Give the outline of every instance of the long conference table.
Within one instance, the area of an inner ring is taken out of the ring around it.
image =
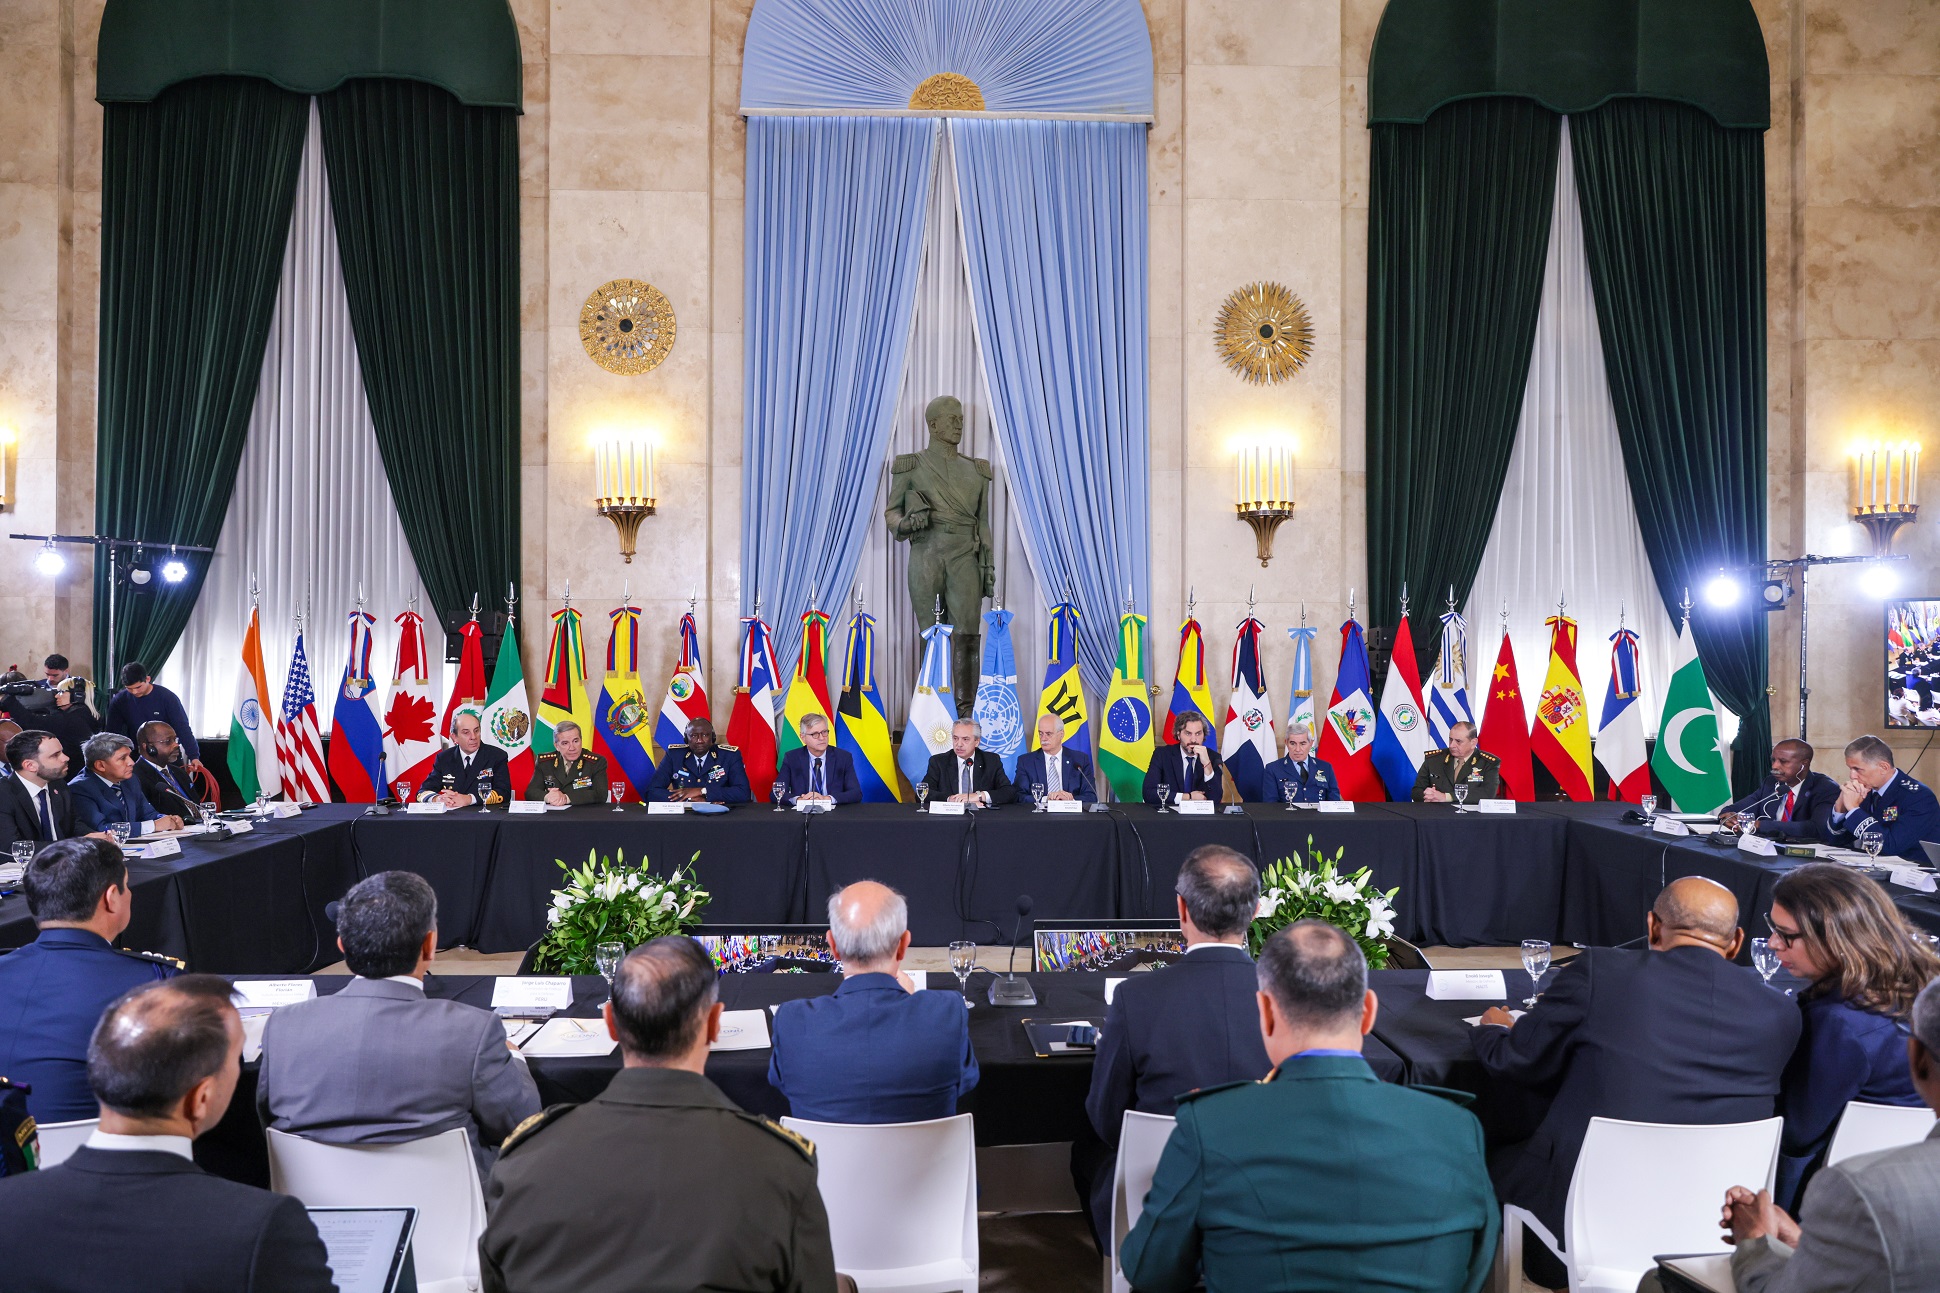
[[[894,885],[908,897],[914,942],[934,947],[962,937],[993,945],[1011,940],[1019,895],[1031,895],[1034,920],[1174,919],[1173,886],[1184,856],[1203,843],[1225,844],[1263,862],[1303,855],[1309,841],[1350,870],[1366,865],[1380,888],[1398,888],[1396,933],[1420,945],[1513,945],[1528,937],[1584,945],[1615,945],[1642,937],[1646,909],[1663,884],[1686,875],[1708,875],[1736,893],[1746,928],[1759,933],[1775,881],[1799,861],[1764,857],[1622,823],[1622,804],[1520,804],[1513,815],[1458,814],[1450,804],[1361,804],[1349,815],[1250,805],[1241,813],[1186,817],[1137,804],[1074,815],[1038,814],[1019,804],[961,816],[928,816],[907,805],[857,805],[814,816],[744,804],[719,817],[588,807],[532,816],[464,810],[442,815],[373,815],[363,806],[331,805],[256,823],[252,831],[225,841],[184,840],[179,856],[130,860],[135,912],[124,945],[181,957],[193,970],[234,974],[301,974],[340,959],[325,907],[365,875],[397,868],[425,875],[438,894],[441,943],[491,952],[521,951],[537,939],[563,863],[579,865],[593,852],[664,872],[689,863],[712,896],[704,917],[710,924],[820,923],[826,895],[844,883],[869,877]],[[35,932],[23,896],[0,896],[0,950],[31,942]],[[1940,898],[1887,882],[1876,874],[1903,911],[1928,930],[1940,932]]]

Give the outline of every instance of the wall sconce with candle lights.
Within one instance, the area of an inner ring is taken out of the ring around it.
[[[1907,443],[1894,446],[1874,444],[1859,446],[1852,453],[1853,518],[1868,530],[1876,558],[1890,555],[1897,530],[1918,518],[1917,485],[1920,451],[1918,444]]]
[[[1240,447],[1236,456],[1235,501],[1236,514],[1253,528],[1257,554],[1262,567],[1269,566],[1275,532],[1284,521],[1293,515],[1295,504],[1291,497],[1294,454],[1290,445],[1284,442],[1265,441]]]
[[[636,551],[637,535],[641,520],[657,511],[654,444],[642,434],[615,433],[601,438],[595,445],[597,498],[596,503],[599,514],[612,520],[619,535],[621,553],[628,564],[632,562]]]

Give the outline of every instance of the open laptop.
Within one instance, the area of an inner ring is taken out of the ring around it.
[[[703,923],[689,932],[708,952],[719,973],[836,972],[839,967],[827,944],[827,924],[765,924]]]
[[[305,1208],[325,1245],[328,1265],[339,1293],[417,1293],[417,1283],[411,1255],[411,1241],[418,1213],[414,1207],[310,1207]]]
[[[1094,920],[1034,921],[1032,966],[1037,972],[1080,971],[1120,973],[1157,968],[1182,958],[1186,946],[1179,924],[1155,920]]]

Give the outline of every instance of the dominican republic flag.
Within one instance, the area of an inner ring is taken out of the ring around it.
[[[1344,799],[1363,802],[1384,802],[1388,796],[1373,763],[1372,754],[1377,720],[1371,698],[1370,664],[1360,624],[1352,619],[1342,624],[1342,649],[1330,706],[1324,716],[1318,752],[1335,770]]]
[[[1640,699],[1640,647],[1635,632],[1622,628],[1612,638],[1611,678],[1601,713],[1601,725],[1595,739],[1595,759],[1608,773],[1612,798],[1636,803],[1651,791]]]
[[[742,756],[753,798],[760,801],[770,798],[777,770],[778,752],[776,721],[778,671],[773,657],[769,627],[757,616],[743,617],[744,634],[739,679],[726,737]]]
[[[281,716],[276,735],[280,778],[285,799],[291,802],[329,803],[330,799],[314,693],[302,635],[299,630],[284,693]]]
[[[1290,737],[1295,727],[1305,727],[1311,735],[1318,736],[1319,731],[1313,701],[1312,651],[1318,627],[1304,625],[1286,630],[1296,648],[1291,684],[1291,696],[1287,729]]]
[[[437,716],[421,614],[409,611],[396,617],[400,632],[393,682],[385,703],[382,729],[385,776],[400,798],[410,798],[407,785],[413,790],[422,786],[441,747],[436,728]]]
[[[951,732],[957,716],[951,682],[951,626],[938,623],[923,631],[925,647],[898,755],[898,764],[912,787],[923,780],[934,755],[952,748]]]
[[[1423,759],[1433,747],[1424,705],[1409,621],[1405,613],[1400,619],[1385,683],[1372,752],[1373,762],[1393,801],[1409,801]]]
[[[347,802],[366,803],[375,802],[383,785],[382,762],[385,741],[375,708],[377,697],[370,667],[374,616],[359,609],[349,614],[349,655],[333,708],[328,757],[329,773]]]
[[[1435,748],[1447,748],[1450,730],[1456,722],[1474,722],[1467,690],[1466,664],[1468,649],[1465,620],[1458,612],[1451,610],[1441,616],[1442,632],[1439,656],[1424,695],[1432,743]]]
[[[669,682],[652,735],[657,757],[674,745],[684,744],[686,725],[694,719],[711,717],[698,642],[698,634],[694,616],[690,610],[680,621],[682,644],[680,660]]]
[[[1261,798],[1265,766],[1278,758],[1276,734],[1259,658],[1259,635],[1265,626],[1250,615],[1236,627],[1230,694],[1221,744],[1221,757],[1241,799],[1254,802]]]

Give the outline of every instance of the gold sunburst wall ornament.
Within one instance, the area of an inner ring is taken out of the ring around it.
[[[955,73],[938,73],[926,78],[911,95],[908,106],[913,110],[940,111],[983,111],[987,107],[980,86],[968,77]]]
[[[587,297],[580,316],[580,336],[586,352],[600,367],[623,376],[649,372],[665,360],[676,339],[676,322],[673,308],[664,294],[650,284],[623,277],[604,284]]]
[[[1215,341],[1222,358],[1237,374],[1253,384],[1272,384],[1292,377],[1306,364],[1313,350],[1312,321],[1302,301],[1283,285],[1260,281],[1233,292],[1224,303],[1215,324]]]

